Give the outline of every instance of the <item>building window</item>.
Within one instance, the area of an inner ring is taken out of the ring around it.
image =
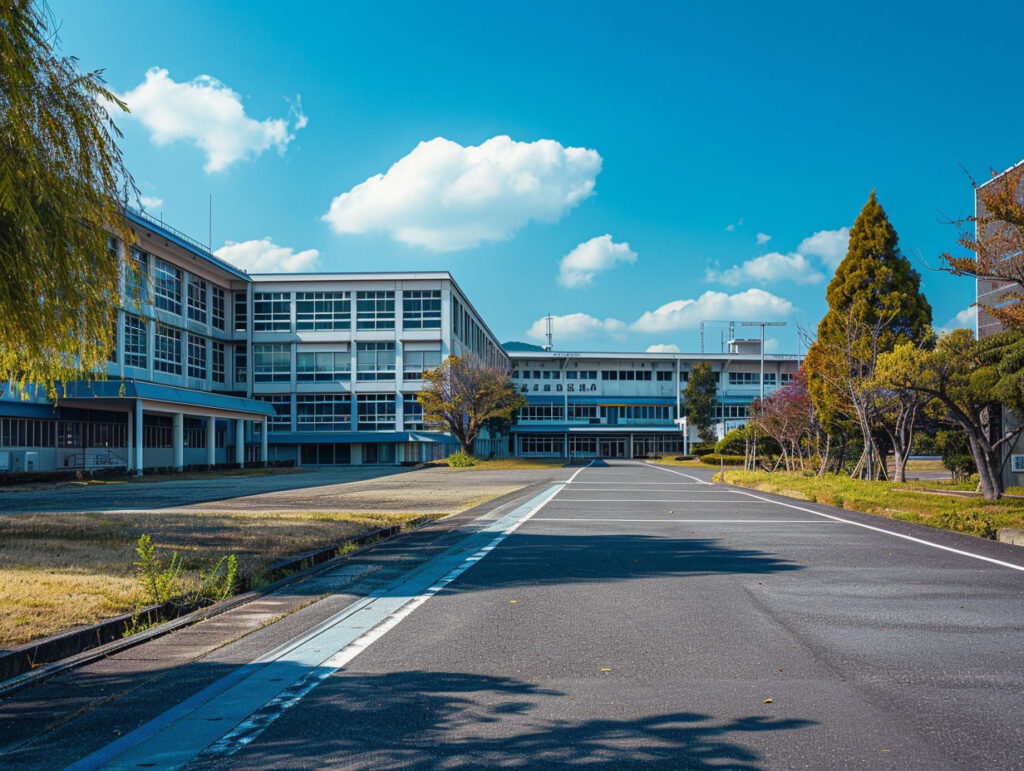
[[[643,406],[627,406],[620,409],[620,418],[626,422],[643,423],[669,423],[672,419],[672,407],[667,405],[647,405]]]
[[[187,317],[199,323],[205,324],[207,321],[207,289],[206,282],[193,276],[189,276],[187,282]]]
[[[272,404],[276,413],[268,417],[267,421],[268,425],[268,432],[291,431],[291,398],[290,394],[275,394],[273,395],[260,395],[253,397],[259,400]]]
[[[136,367],[144,369],[148,367],[147,354],[147,332],[146,323],[138,317],[126,313],[124,317],[124,363],[128,366]]]
[[[225,353],[225,343],[212,340],[211,376],[214,383],[225,383],[226,376]]]
[[[350,380],[351,372],[350,353],[338,351],[327,351],[305,352],[301,351],[296,353],[296,381],[301,382],[334,382],[340,380]]]
[[[562,404],[535,404],[528,405],[520,409],[518,418],[521,422],[538,421],[559,421],[563,419],[564,412]]]
[[[247,329],[247,319],[248,315],[247,308],[247,296],[246,292],[236,292],[234,295],[234,328],[235,332],[245,332]]]
[[[674,373],[670,371],[658,371],[656,374],[656,380],[659,382],[672,382],[674,379]]]
[[[290,294],[283,292],[256,292],[254,296],[253,325],[254,331],[290,331],[291,326],[290,317]]]
[[[215,286],[211,286],[212,325],[217,329],[224,330],[226,326],[226,293],[224,289]]]
[[[247,348],[246,343],[236,343],[234,350],[234,379],[236,383],[246,383],[248,379]]]
[[[7,447],[55,447],[56,421],[48,421],[28,419],[5,419],[0,419],[0,446]]]
[[[296,326],[298,331],[326,331],[349,330],[351,323],[351,300],[348,292],[298,292],[296,296]]]
[[[296,394],[296,427],[298,431],[346,431],[351,429],[351,402],[349,394]]]
[[[407,381],[422,380],[423,373],[437,368],[441,362],[441,351],[410,351],[406,350],[403,354],[403,379]]]
[[[391,291],[359,291],[357,295],[357,330],[391,330],[395,328],[395,293]]]
[[[717,420],[730,419],[746,419],[748,416],[748,405],[717,404],[715,408],[715,416]]]
[[[785,385],[791,383],[794,377],[793,373],[781,373],[780,378],[780,382]]]
[[[187,336],[187,374],[189,378],[206,379],[206,338],[189,333]]]
[[[569,407],[569,420],[573,422],[591,422],[595,423],[599,422],[598,405],[589,405],[571,404]]]
[[[157,323],[155,331],[154,369],[163,372],[180,375],[182,371],[182,346],[181,331],[165,325]]]
[[[424,329],[440,329],[441,323],[441,290],[413,290],[403,292],[403,328],[407,330]]]
[[[759,372],[728,372],[728,385],[759,385],[760,381]]]
[[[357,399],[358,421],[358,430],[394,430],[396,417],[395,408],[396,403],[394,394],[358,394]]]
[[[413,394],[407,394],[404,400],[403,407],[404,429],[408,431],[415,430],[424,430],[425,426],[422,405],[418,402]]]
[[[182,270],[160,259],[156,259],[154,269],[154,291],[156,307],[179,315],[181,314],[182,285]]]
[[[149,279],[148,272],[149,254],[133,246],[130,253],[130,259],[125,266],[125,296],[128,304],[140,306],[148,302],[149,292],[148,293]]]
[[[290,345],[286,344],[253,345],[253,362],[254,382],[289,382],[291,378],[290,355]]]
[[[521,444],[520,446],[521,454],[526,455],[550,455],[560,456],[564,453],[565,441],[561,435],[523,435],[520,440]]]
[[[395,376],[395,344],[391,342],[378,342],[374,343],[357,343],[357,380],[364,381],[393,380]]]

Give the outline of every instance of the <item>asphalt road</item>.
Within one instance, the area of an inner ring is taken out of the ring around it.
[[[1024,556],[1014,547],[708,483],[710,472],[627,462],[583,468],[568,484],[530,491],[530,498],[445,534],[429,553],[367,590],[341,590],[281,622],[234,643],[179,678],[179,691],[153,688],[154,708],[112,735],[96,715],[70,719],[34,746],[78,747],[85,767],[296,768],[447,768],[579,766],[589,768],[1024,768],[1024,658]],[[13,767],[33,766],[37,756],[7,757]],[[103,707],[110,715],[118,710],[116,693]],[[82,676],[67,687],[88,687]]]

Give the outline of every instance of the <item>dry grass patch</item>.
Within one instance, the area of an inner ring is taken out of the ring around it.
[[[130,611],[144,601],[133,567],[136,558],[135,547],[141,534],[149,534],[161,554],[177,551],[192,574],[210,569],[223,554],[237,555],[241,576],[251,576],[278,560],[353,539],[377,528],[411,522],[423,513],[385,513],[336,511],[288,512],[159,512],[7,515],[0,518],[0,648],[9,648],[83,624],[89,624]],[[445,512],[430,512],[434,518],[462,511],[498,496],[486,495],[464,501]]]

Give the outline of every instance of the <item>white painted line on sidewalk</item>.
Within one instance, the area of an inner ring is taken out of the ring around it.
[[[744,495],[765,502],[801,511],[842,523],[852,525],[934,548],[1024,572],[1024,566],[1018,565],[971,552],[947,546],[897,532],[817,511],[804,507],[775,500],[744,491],[737,491]]]
[[[563,482],[558,482],[517,509],[466,537],[463,541],[286,644],[238,669],[146,724],[74,764],[68,769],[133,768],[143,765],[150,768],[173,769],[183,766],[205,751],[216,756],[228,756],[256,738],[267,726],[325,679],[354,658],[430,598],[491,552],[500,542],[543,508],[564,486],[572,482],[585,467]]]

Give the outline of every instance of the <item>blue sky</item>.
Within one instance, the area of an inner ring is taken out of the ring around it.
[[[556,318],[556,349],[639,350],[658,344],[696,351],[698,318],[775,319],[790,322],[776,337],[779,352],[797,352],[797,324],[813,329],[825,308],[824,289],[840,255],[843,235],[874,188],[899,233],[903,250],[921,273],[937,326],[945,326],[974,300],[973,283],[936,271],[939,253],[955,247],[955,229],[942,220],[971,212],[974,198],[964,168],[979,180],[1024,158],[1024,101],[1013,30],[1024,21],[1020,3],[991,3],[977,19],[953,3],[920,3],[786,4],[530,3],[504,7],[489,3],[294,4],[283,13],[281,3],[154,3],[53,1],[64,49],[88,68],[104,68],[109,86],[128,98],[133,116],[119,118],[127,161],[154,215],[205,241],[208,197],[213,194],[213,248],[246,267],[330,271],[449,269],[501,340],[521,340],[549,312]],[[708,328],[708,351],[718,351],[720,331]]]

